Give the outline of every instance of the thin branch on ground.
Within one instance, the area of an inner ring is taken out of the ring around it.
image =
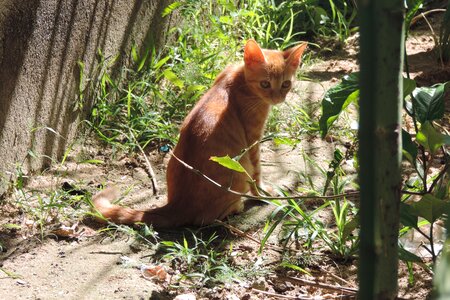
[[[274,293],[269,292],[261,290],[254,288],[252,288],[252,291],[265,295],[273,297],[287,299],[306,300],[310,300],[315,299],[315,300],[319,299],[319,300],[323,298],[320,298],[315,297],[313,298],[309,297],[305,297],[293,296],[285,295]]]
[[[288,276],[283,276],[282,279],[295,283],[300,284],[312,286],[329,290],[341,292],[353,295],[357,294],[358,290],[353,288],[344,287],[340,286],[321,283],[314,281],[302,279],[296,277]]]
[[[335,279],[340,281],[345,284],[349,285],[353,285],[353,284],[342,278],[336,275],[331,272],[330,272],[319,266],[319,270],[320,268],[321,272],[323,272],[329,275]]]

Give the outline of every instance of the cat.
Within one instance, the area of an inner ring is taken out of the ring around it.
[[[254,40],[247,40],[244,50],[244,63],[227,66],[217,77],[212,87],[205,93],[187,116],[181,126],[179,140],[173,151],[175,156],[220,184],[238,192],[258,194],[255,184],[250,184],[249,179],[245,174],[230,170],[210,160],[210,156],[226,156],[235,157],[243,150],[261,139],[270,107],[284,101],[292,86],[292,80],[298,67],[307,44],[303,43],[284,51],[262,49]],[[156,228],[170,228],[189,225],[200,226],[213,223],[216,219],[220,220],[231,214],[241,212],[243,208],[241,197],[218,187],[187,168],[172,156],[168,163],[166,178],[168,191],[168,203],[161,207],[144,211],[140,211],[109,203],[118,196],[118,190],[107,188],[93,197],[94,207],[106,218],[115,223],[130,224],[141,222],[151,225]],[[262,186],[259,143],[255,144],[240,160],[241,164],[252,177],[257,186]]]

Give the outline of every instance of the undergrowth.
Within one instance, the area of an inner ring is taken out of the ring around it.
[[[125,151],[157,149],[166,153],[176,142],[179,125],[198,99],[209,87],[218,73],[228,64],[242,59],[241,47],[247,38],[255,38],[263,47],[285,49],[304,39],[324,38],[335,39],[342,45],[355,30],[356,8],[353,1],[321,1],[315,0],[293,1],[239,1],[239,6],[233,1],[195,1],[176,1],[163,11],[164,16],[177,10],[184,22],[168,31],[175,38],[172,46],[161,49],[152,46],[141,54],[134,45],[128,56],[130,67],[114,72],[118,57],[107,57],[98,50],[99,62],[95,78],[84,78],[83,63],[79,62],[81,81],[79,100],[89,98],[94,104],[88,125],[104,143]],[[286,116],[281,108],[275,107],[267,125],[266,137],[276,143],[297,147],[302,139],[321,134],[342,142],[333,149],[333,157],[324,169],[302,149],[305,165],[320,175],[321,180],[315,180],[306,170],[297,174],[303,185],[294,191],[278,190],[279,194],[287,199],[269,201],[275,208],[265,225],[259,248],[261,254],[275,233],[284,250],[280,266],[308,274],[307,268],[318,263],[311,259],[315,250],[327,252],[335,259],[350,261],[356,257],[359,244],[358,226],[359,221],[357,200],[344,194],[349,190],[359,189],[354,175],[358,167],[356,127],[347,126],[354,123],[355,116],[346,109],[349,104],[357,105],[357,75],[352,74],[343,79],[342,83],[327,92],[322,103],[321,119],[314,113],[320,109],[316,106],[290,104],[287,108],[291,113]],[[113,237],[121,232],[133,237],[141,243],[162,251],[161,261],[178,270],[177,279],[184,284],[207,286],[257,278],[269,269],[262,266],[261,258],[245,266],[234,263],[235,256],[242,255],[232,247],[234,243],[215,234],[205,237],[195,232],[179,241],[162,240],[156,231],[142,224],[139,229],[110,224],[100,232]],[[428,250],[435,261],[438,254],[433,247],[432,231],[425,233],[422,226],[435,223],[442,215],[422,212],[431,207],[410,207],[408,200],[415,194],[423,196],[421,204],[432,203],[431,209],[448,199],[448,161],[447,136],[437,121],[442,116],[438,114],[431,120],[413,120],[416,140],[406,131],[404,154],[415,174],[403,182],[406,192],[402,203],[402,233],[416,229],[431,242]],[[64,222],[65,218],[81,219],[90,208],[90,195],[86,193],[74,194],[74,190],[57,190],[49,194],[25,192],[19,175],[16,187],[18,205],[28,216],[41,238],[46,237],[48,225]],[[442,86],[416,89],[415,83],[405,80],[405,85],[411,84],[410,95],[405,93],[405,110],[409,118],[416,117],[411,108],[421,99],[419,93],[432,94]],[[428,178],[429,162],[436,155],[445,159],[445,168]],[[317,196],[332,195],[317,202],[293,199],[293,192]],[[401,255],[407,263],[421,262],[420,258],[404,250]],[[294,248],[305,254],[300,258],[288,252]],[[444,31],[443,44],[448,45],[448,33]],[[327,114],[330,102],[334,105],[331,113]],[[337,131],[335,122],[344,120]],[[438,141],[430,142],[436,136]]]

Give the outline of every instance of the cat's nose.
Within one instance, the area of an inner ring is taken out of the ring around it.
[[[274,105],[277,104],[282,103],[284,101],[284,97],[278,96],[280,97],[272,97],[272,102]]]

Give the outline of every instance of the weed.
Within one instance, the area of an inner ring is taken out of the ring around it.
[[[204,240],[192,232],[192,246],[184,236],[182,243],[174,241],[162,241],[161,243],[166,253],[163,257],[164,260],[170,261],[174,269],[180,270],[180,274],[178,280],[188,280],[197,284],[208,285],[219,282],[231,282],[237,277],[236,272],[230,265],[228,259],[227,250],[223,251],[217,250],[222,248],[222,245],[216,246],[213,245],[218,237],[216,234],[211,235],[210,237]]]
[[[48,226],[62,223],[68,220],[81,220],[85,215],[88,209],[87,206],[89,202],[88,195],[74,195],[69,191],[59,189],[48,193],[36,191],[25,191],[25,189],[16,189],[14,194],[17,207],[25,213],[25,223],[31,231],[32,236],[34,233],[34,229],[37,229],[42,239],[44,238],[47,233]]]

